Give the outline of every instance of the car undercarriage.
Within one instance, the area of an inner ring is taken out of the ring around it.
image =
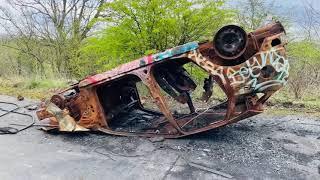
[[[56,94],[37,112],[39,119],[53,126],[44,129],[50,131],[56,130],[66,132],[85,131],[97,131],[109,134],[128,136],[144,136],[148,137],[161,136],[168,138],[176,138],[206,131],[239,121],[263,112],[263,105],[273,94],[286,84],[289,74],[289,65],[286,55],[285,47],[287,43],[283,26],[278,22],[274,22],[249,33],[245,32],[242,28],[234,25],[225,26],[215,33],[213,41],[199,42],[192,42],[172,48],[160,53],[149,55],[125,64],[106,72],[87,77],[63,91]],[[222,93],[222,100],[215,97]],[[221,93],[216,93],[217,88]]]

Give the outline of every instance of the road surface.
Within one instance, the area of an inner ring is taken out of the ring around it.
[[[173,139],[156,142],[152,142],[147,138],[127,137],[120,137],[108,135],[86,133],[68,134],[49,134],[34,127],[15,135],[0,135],[0,179],[43,179],[47,180],[72,179],[78,180],[105,179],[135,179],[200,179],[257,179],[320,179],[320,119],[316,117],[310,117],[293,115],[287,116],[274,116],[262,114],[232,125],[208,132],[180,139]],[[0,127],[13,123],[28,123],[28,117],[12,114],[0,118]],[[27,100],[17,102],[15,98],[0,95],[0,100],[18,103],[22,106],[33,103]],[[12,109],[13,106],[0,104],[0,108]],[[34,113],[26,109],[21,112]]]

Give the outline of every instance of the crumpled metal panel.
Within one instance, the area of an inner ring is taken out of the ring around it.
[[[66,110],[62,110],[54,104],[50,102],[45,110],[54,116],[58,122],[59,126],[59,131],[71,132],[76,131],[89,131],[89,130],[77,124],[74,119],[70,116],[68,111],[65,109]]]

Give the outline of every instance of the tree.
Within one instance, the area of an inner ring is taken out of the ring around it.
[[[302,20],[299,24],[302,29],[304,32],[304,38],[309,41],[319,40],[320,38],[319,29],[320,31],[320,19],[319,21],[320,15],[320,10],[314,8],[312,1],[306,1],[304,7],[303,22]]]
[[[320,11],[319,11],[313,7],[312,2],[306,1],[304,5],[303,21],[299,22],[300,32],[304,32],[298,34],[296,39],[288,44],[288,53],[290,60],[291,67],[290,68],[290,75],[289,84],[290,90],[292,90],[294,94],[296,99],[300,99],[311,89],[317,88],[320,84],[320,46],[318,42],[319,38],[320,22],[319,20],[320,16]]]
[[[276,8],[275,2],[273,1],[257,0],[238,0],[235,6],[235,10],[236,8],[238,12],[237,15],[237,23],[246,29],[250,31],[254,30],[258,28],[263,25],[264,22],[274,20],[281,20],[282,23],[287,22],[286,17],[281,17],[277,15],[276,14],[273,10]]]
[[[16,50],[20,53],[27,55],[31,60],[35,60],[36,64],[38,64],[42,76],[44,75],[45,63],[51,66],[56,72],[68,75],[72,75],[77,67],[74,62],[79,56],[78,52],[81,43],[88,35],[88,34],[93,27],[93,21],[101,15],[101,8],[104,4],[104,0],[49,0],[45,1],[39,0],[7,0],[7,6],[0,6],[0,23],[5,30],[11,42],[2,45]],[[48,53],[51,53],[49,58],[52,62],[47,62],[48,58]],[[16,42],[13,46],[12,42]]]
[[[320,69],[319,71],[320,63],[319,61],[320,57],[320,48],[318,44],[311,42],[307,40],[302,40],[304,41],[292,42],[288,45],[288,52],[290,60],[290,72],[289,87],[293,92],[296,99],[301,99],[306,92],[313,86],[318,86],[320,78]]]
[[[86,46],[82,49],[87,59],[97,59],[96,63],[104,68],[110,68],[133,59],[144,55],[161,51],[171,47],[186,43],[186,42],[203,40],[212,38],[213,32],[228,22],[232,21],[232,11],[223,9],[224,1],[210,0],[137,0],[133,1],[129,0],[115,0],[104,5],[104,12],[109,15],[99,19],[108,25],[105,29],[99,32],[95,37],[88,39]]]

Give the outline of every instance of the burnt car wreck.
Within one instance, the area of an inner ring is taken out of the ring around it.
[[[263,112],[263,105],[269,97],[287,83],[289,66],[285,49],[286,41],[284,28],[278,21],[267,25],[247,34],[242,28],[233,25],[225,26],[216,33],[213,41],[201,43],[193,42],[170,49],[164,52],[147,56],[133,61],[106,72],[88,77],[52,97],[37,113],[38,119],[49,122],[51,126],[48,130],[56,130],[69,132],[80,131],[99,131],[109,134],[129,136],[162,136],[166,138],[176,138],[202,132],[236,122]],[[206,74],[201,81],[201,85],[194,80],[186,69],[189,63],[199,68]],[[219,104],[210,104],[210,99],[215,96],[214,86],[220,87],[227,99]],[[198,107],[194,101],[193,92],[198,88],[203,89],[202,101],[206,106]],[[185,105],[189,112],[177,112],[171,108],[168,99],[172,100],[174,106]],[[151,102],[154,108],[145,107],[146,102]]]

